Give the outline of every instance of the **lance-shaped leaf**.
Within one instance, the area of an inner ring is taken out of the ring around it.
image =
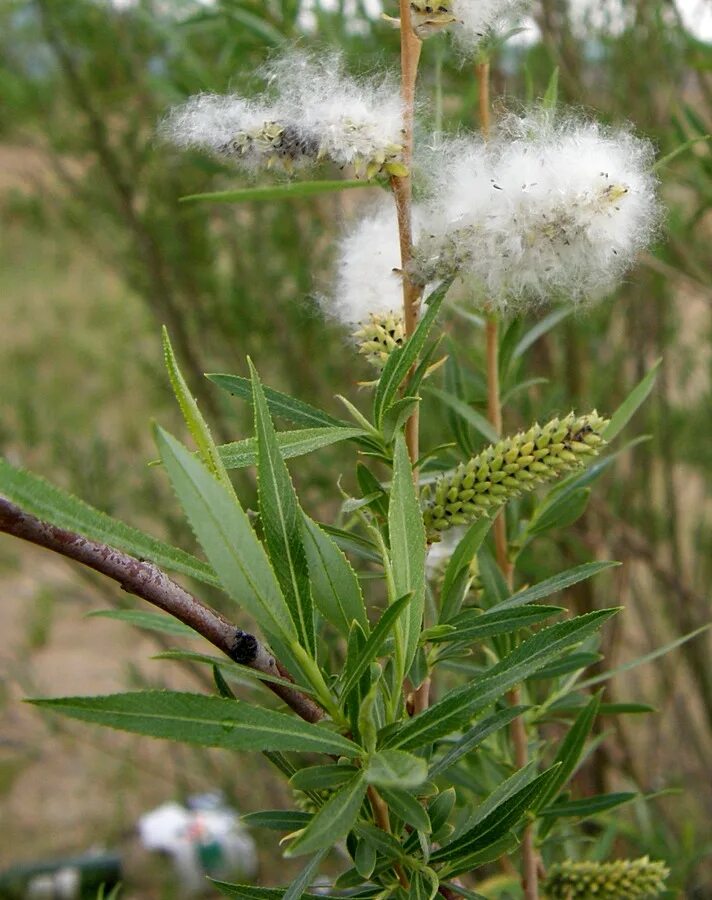
[[[613,415],[604,432],[605,439],[610,442],[621,432],[651,392],[654,386],[662,360],[659,358],[644,377],[633,389]]]
[[[480,851],[503,838],[520,820],[526,811],[533,807],[541,794],[547,787],[557,768],[553,767],[527,784],[495,807],[472,828],[444,847],[436,851],[431,858],[433,862],[455,861],[459,858],[475,851]],[[456,864],[449,874],[453,874],[458,870]]]
[[[620,565],[620,563],[613,561],[597,561],[583,564],[569,569],[519,592],[490,608],[487,612],[491,614],[499,611],[519,607],[547,597],[595,575],[607,569]]]
[[[197,637],[197,633],[183,622],[163,613],[156,613],[145,610],[133,609],[109,609],[107,610],[95,610],[87,613],[86,617],[99,617],[117,620],[144,629],[182,637]]]
[[[477,680],[449,693],[445,698],[412,718],[387,740],[388,747],[413,750],[428,744],[465,726],[474,716],[516,685],[560,656],[600,628],[604,622],[619,610],[614,609],[597,611],[545,628],[526,641]]]
[[[181,202],[245,203],[250,202],[282,201],[287,200],[300,199],[343,190],[374,187],[373,183],[366,180],[326,180],[318,181],[288,182],[277,184],[187,195],[180,198]]]
[[[316,648],[313,603],[305,550],[302,541],[302,527],[303,515],[286,465],[280,453],[274,428],[257,372],[249,360],[252,378],[256,436],[258,447],[258,486],[261,520],[269,555],[302,645],[315,658]]]
[[[413,482],[412,469],[404,437],[400,433],[396,439],[394,455],[394,469],[388,515],[392,570],[397,597],[411,593],[412,597],[409,607],[400,619],[397,627],[403,653],[404,675],[409,668],[417,649],[423,615],[425,591],[425,567],[426,545],[425,531],[416,489]]]
[[[142,735],[179,741],[202,746],[239,750],[272,750],[336,754],[354,757],[361,752],[360,748],[348,739],[322,726],[306,722],[287,714],[258,707],[242,701],[187,693],[164,691],[147,691],[92,697],[73,697],[30,700],[33,704],[59,712],[72,718]]]
[[[291,857],[315,852],[325,847],[330,847],[349,832],[357,819],[366,791],[366,784],[362,772],[358,772],[348,784],[333,794],[289,847],[285,855]]]
[[[265,386],[264,393],[271,415],[283,418],[302,428],[313,428],[338,426],[350,428],[350,424],[338,419],[323,411],[303,401]],[[242,376],[226,374],[208,374],[206,377],[225,391],[244,400],[252,402],[252,388],[250,380]]]
[[[160,454],[174,489],[195,533],[227,593],[257,621],[283,660],[290,657],[289,645],[297,640],[297,634],[287,605],[263,547],[257,538],[242,507],[210,473],[198,459],[168,433],[159,428],[157,432],[157,442]]]
[[[561,745],[553,762],[560,764],[558,770],[545,791],[541,794],[537,804],[538,808],[546,807],[553,801],[572,775],[583,752],[586,741],[599,711],[601,700],[601,692],[591,698],[589,702],[580,712]]]
[[[411,789],[419,787],[425,782],[428,774],[427,762],[422,758],[402,751],[384,750],[370,755],[365,772],[365,777],[368,783],[373,784],[379,787]]]
[[[344,682],[342,689],[342,697],[346,698],[356,685],[371,663],[375,658],[404,611],[410,604],[412,596],[409,592],[387,608],[370,634],[358,657],[353,659],[349,657],[347,661],[347,666],[343,674]]]
[[[318,428],[308,428],[277,432],[276,439],[283,459],[293,458],[308,454],[330,445],[365,435],[364,429],[347,426],[325,426]],[[243,440],[218,446],[219,453],[226,468],[233,469],[255,465],[257,461],[257,442],[255,438],[248,438]]]
[[[413,334],[403,346],[394,350],[389,356],[379,379],[374,395],[374,420],[380,427],[385,412],[393,400],[399,387],[416,361],[425,344],[430,330],[452,282],[449,280],[442,283],[426,300],[425,312]]]
[[[208,425],[201,413],[195,400],[179,368],[170,340],[167,329],[163,326],[162,335],[164,359],[174,393],[185,422],[196,444],[198,455],[211,473],[232,493],[233,489],[218,449],[213,439]]]
[[[494,713],[475,725],[460,738],[455,743],[441,758],[432,765],[428,776],[432,779],[441,774],[481,744],[488,736],[511,722],[515,718],[527,709],[523,705],[504,709]]]
[[[219,890],[222,895],[240,900],[283,900],[288,889],[261,888],[250,885],[231,884],[213,880],[212,884]],[[318,895],[303,892],[301,896],[302,900],[340,900],[332,895]]]
[[[349,562],[334,540],[309,517],[304,516],[302,535],[307,558],[314,602],[325,619],[340,631],[343,636],[348,638],[353,621],[357,621],[366,634],[369,628],[363,596],[358,579]]]
[[[169,545],[137,529],[111,517],[36,475],[15,467],[0,457],[0,494],[20,506],[24,510],[57,527],[75,532],[91,540],[100,542],[140,558],[150,561],[163,568],[186,575],[208,584],[217,585],[218,579],[209,565],[184,551]]]

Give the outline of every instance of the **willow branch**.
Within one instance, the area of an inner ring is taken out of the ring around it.
[[[391,177],[391,183],[396,206],[399,235],[403,291],[404,326],[406,339],[413,335],[419,319],[422,288],[411,280],[409,273],[412,256],[413,237],[412,230],[412,182],[410,173],[413,156],[413,133],[416,79],[421,48],[421,42],[412,29],[410,0],[400,0],[401,70],[401,96],[403,108],[403,163],[408,171],[406,175]],[[419,416],[417,408],[406,424],[406,441],[411,461],[414,466],[419,456]],[[414,479],[418,474],[414,469]]]
[[[201,635],[233,661],[250,667],[266,675],[290,678],[284,668],[255,636],[239,629],[216,611],[207,606],[171,579],[156,565],[38,519],[0,495],[0,531],[45,548],[82,564],[106,576],[119,584],[124,591],[139,597],[175,617]],[[325,715],[319,706],[295,688],[269,682],[263,683],[303,719],[310,722],[317,722]]]

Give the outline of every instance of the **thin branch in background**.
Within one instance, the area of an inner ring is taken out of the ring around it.
[[[214,610],[204,604],[171,579],[155,565],[37,519],[6,499],[0,497],[0,531],[46,548],[95,570],[117,582],[123,590],[141,598],[170,614],[200,634],[232,660],[270,676],[289,678],[284,668],[256,637],[239,629]],[[324,715],[323,710],[309,698],[295,688],[264,681],[265,686],[271,690],[305,721],[318,722]]]

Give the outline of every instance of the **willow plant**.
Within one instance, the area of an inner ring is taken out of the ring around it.
[[[655,896],[665,889],[666,867],[657,861],[573,859],[588,846],[575,824],[634,799],[632,792],[582,798],[569,782],[588,753],[596,717],[627,711],[586,692],[585,668],[597,660],[598,634],[618,608],[569,615],[566,589],[616,564],[594,560],[527,585],[516,570],[520,555],[539,535],[571,523],[584,509],[590,486],[614,457],[608,448],[652,388],[655,372],[650,372],[615,412],[540,410],[540,420],[513,435],[504,435],[499,381],[512,350],[499,324],[546,303],[589,303],[609,294],[654,233],[658,215],[651,147],[629,130],[609,129],[558,110],[550,94],[539,108],[489,124],[488,56],[497,30],[511,25],[522,3],[445,0],[435,5],[403,2],[394,23],[401,31],[401,82],[388,75],[355,81],[337,58],[289,51],[268,63],[263,97],[200,95],[166,116],[161,133],[182,147],[207,150],[254,174],[270,168],[297,179],[324,161],[384,188],[384,199],[340,238],[334,288],[323,308],[347,326],[354,348],[373,365],[369,405],[359,408],[343,397],[345,419],[263,385],[251,360],[248,375],[210,375],[213,385],[253,405],[254,437],[218,446],[180,371],[167,332],[163,340],[168,374],[193,442],[192,449],[158,426],[155,434],[160,460],[205,557],[201,559],[104,515],[31,474],[0,461],[0,528],[100,571],[212,642],[222,656],[177,650],[167,655],[213,666],[217,696],[157,691],[34,700],[41,708],[131,732],[232,751],[264,753],[291,784],[295,809],[250,811],[246,822],[280,833],[285,856],[308,858],[299,877],[283,889],[217,884],[228,897],[293,899],[304,896],[334,845],[342,842],[347,863],[329,889],[332,897],[394,898],[481,897],[494,866],[522,874],[511,880],[510,895],[619,898]],[[434,389],[486,442],[472,456],[462,444],[421,448],[417,416],[424,388],[440,378],[439,335],[452,285],[483,317],[488,400],[486,417],[451,391]],[[422,40],[444,29],[452,30],[462,52],[475,56],[481,91],[481,134],[436,137],[414,147],[415,85]],[[356,463],[354,496],[334,495],[342,504],[336,525],[318,522],[300,505],[286,461],[338,442],[350,442]],[[235,622],[211,609],[164,573],[164,569],[223,591],[235,612]],[[229,470],[250,466],[257,470],[259,509],[249,516],[233,488]],[[273,191],[312,193],[340,186],[303,180]],[[238,700],[229,681],[249,677],[256,689]],[[543,330],[540,324],[520,343],[522,353]],[[238,620],[244,612],[260,631],[253,635]],[[275,418],[296,427],[277,431]]]

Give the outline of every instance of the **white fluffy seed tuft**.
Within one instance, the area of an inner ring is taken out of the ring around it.
[[[431,181],[427,232],[417,245],[414,273],[421,281],[458,274],[466,279],[482,302],[503,310],[560,300],[576,303],[594,300],[610,292],[636,260],[636,254],[652,240],[661,216],[652,169],[653,146],[625,129],[610,129],[574,118],[558,119],[544,111],[523,117],[510,117],[489,144],[473,138],[452,142],[446,150],[447,159]]]
[[[467,53],[475,50],[486,40],[512,26],[530,4],[530,0],[411,0],[411,14],[414,30],[419,37],[426,38],[445,29],[452,31],[461,49]]]
[[[393,203],[384,203],[365,216],[341,237],[337,247],[338,260],[334,286],[331,297],[323,301],[324,311],[352,329],[359,327],[368,321],[370,316],[401,315],[403,302],[399,237],[395,209]]]
[[[236,95],[200,94],[170,112],[161,127],[162,136],[183,148],[204,149],[231,160],[248,171],[277,166],[289,172],[328,158],[341,168],[350,167],[357,176],[403,175],[402,148],[403,113],[398,85],[391,77],[354,80],[344,72],[341,59],[335,55],[318,59],[296,51],[273,59],[262,73],[272,90],[264,100],[250,101]]]

